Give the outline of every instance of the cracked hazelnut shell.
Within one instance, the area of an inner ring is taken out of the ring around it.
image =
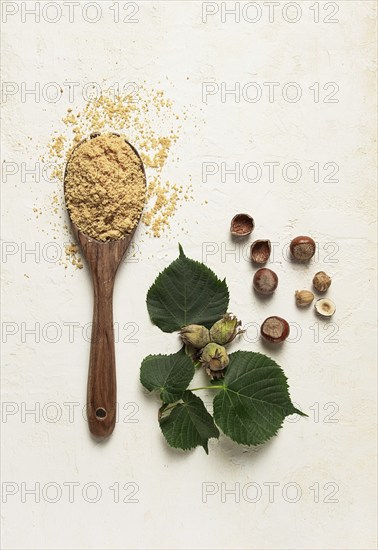
[[[252,261],[257,264],[265,264],[268,260],[270,256],[271,252],[271,244],[270,240],[257,240],[252,243],[250,250],[250,256]]]
[[[249,235],[253,231],[254,227],[254,222],[253,218],[249,215],[244,213],[239,214],[235,215],[231,222],[230,230],[232,235],[242,237]]]
[[[334,302],[328,299],[324,298],[317,300],[314,305],[317,314],[323,317],[330,317],[334,314],[336,310],[336,306]]]

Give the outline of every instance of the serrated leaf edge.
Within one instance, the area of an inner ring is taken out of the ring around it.
[[[177,401],[170,409],[169,414],[165,417],[162,416],[167,408],[167,405],[162,405],[159,410],[159,426],[165,439],[170,447],[181,450],[186,451],[194,449],[198,446],[202,446],[208,456],[209,453],[208,448],[208,441],[211,439],[218,439],[220,434],[218,426],[216,425],[214,417],[207,410],[205,405],[202,399],[198,396],[194,394],[189,390],[185,390],[187,391],[183,392],[182,399]],[[183,446],[175,445],[168,441],[162,429],[162,425],[164,422],[164,420],[169,418],[170,414],[174,411],[177,406],[182,405],[182,412],[187,409],[190,418],[192,418],[189,407],[186,405],[191,405],[183,400],[186,394],[188,394],[192,397],[194,397],[199,400],[202,404],[206,411],[212,419],[215,427],[217,431],[217,436],[210,436],[204,444],[199,443],[194,445]]]

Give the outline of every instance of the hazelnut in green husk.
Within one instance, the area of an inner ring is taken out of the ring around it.
[[[209,330],[205,327],[201,325],[192,324],[182,328],[180,333],[183,343],[196,349],[201,349],[210,343],[210,339]]]
[[[224,347],[218,344],[214,343],[208,343],[202,351],[200,361],[205,368],[207,373],[213,380],[223,377],[222,371],[229,365],[229,358],[226,351]]]
[[[241,322],[232,314],[225,314],[223,318],[218,321],[211,327],[210,332],[210,341],[224,346],[230,343],[237,335],[242,333],[243,331],[239,329]]]

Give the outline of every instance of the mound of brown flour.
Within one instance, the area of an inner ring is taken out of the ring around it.
[[[124,138],[111,134],[104,134],[88,140],[75,149],[70,158],[67,168],[65,183],[65,197],[70,216],[75,225],[85,234],[99,241],[115,240],[123,237],[134,229],[140,218],[146,198],[146,187],[143,169],[140,159]]]

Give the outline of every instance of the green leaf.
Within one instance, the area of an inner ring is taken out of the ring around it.
[[[212,416],[208,413],[202,400],[189,391],[186,391],[182,397],[182,401],[168,410],[166,405],[162,407],[159,421],[161,429],[167,441],[171,447],[189,450],[201,444],[205,451],[208,455],[208,440],[211,438],[219,438],[219,432],[214,423]]]
[[[307,416],[295,408],[290,399],[286,376],[280,367],[270,358],[259,353],[238,351],[229,356],[230,360],[223,382],[224,386],[214,399],[214,418],[217,424],[225,434],[238,443],[248,445],[255,445],[263,443],[276,434],[286,416],[296,413]]]
[[[140,371],[140,380],[143,386],[150,391],[159,390],[161,399],[165,403],[171,403],[179,400],[191,381],[194,375],[195,369],[192,361],[185,353],[183,348],[178,353],[169,355],[152,355],[148,356],[143,360]]]
[[[152,322],[165,332],[174,332],[189,324],[201,324],[209,328],[227,312],[229,298],[229,294],[226,282],[218,279],[214,272],[203,264],[186,257],[181,246],[179,246],[180,254],[179,258],[171,263],[163,272],[159,274],[154,283],[149,290],[147,296],[147,307]]]

